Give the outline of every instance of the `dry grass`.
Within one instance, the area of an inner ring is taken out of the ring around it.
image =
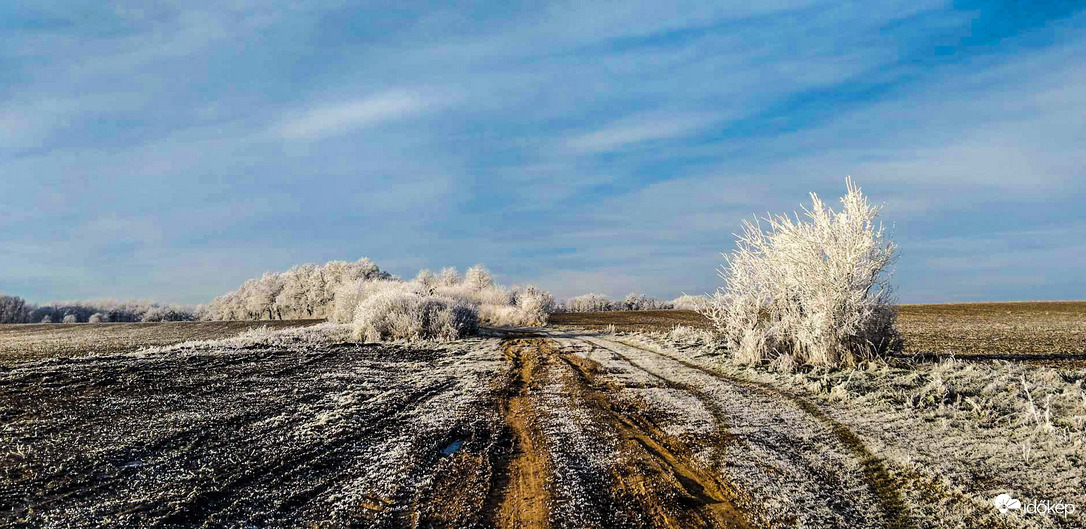
[[[234,336],[243,331],[264,326],[274,329],[311,325],[321,320],[287,320],[281,321],[160,322],[147,323],[57,324],[0,325],[0,366],[11,366],[20,362],[60,357],[74,357],[98,354],[114,354],[132,352],[145,347],[167,345],[188,341],[217,339]]]

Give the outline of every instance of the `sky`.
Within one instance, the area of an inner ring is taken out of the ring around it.
[[[36,301],[94,298],[136,298],[178,303],[204,303],[266,270],[283,270],[299,263],[370,257],[384,269],[408,278],[424,267],[487,265],[503,284],[539,284],[560,298],[593,291],[617,297],[633,291],[661,298],[712,291],[721,283],[716,274],[744,219],[798,210],[813,191],[829,202],[844,194],[848,174],[884,209],[881,217],[901,250],[894,276],[901,302],[1086,299],[1086,2],[703,2],[440,2],[94,1],[0,3],[0,291]]]

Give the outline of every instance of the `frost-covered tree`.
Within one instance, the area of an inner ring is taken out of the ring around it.
[[[445,286],[453,286],[460,283],[460,277],[456,268],[452,267],[446,267],[441,270],[438,275],[438,284]]]
[[[616,310],[615,303],[603,294],[590,293],[573,297],[566,300],[562,305],[560,310],[567,312],[581,313],[582,312],[595,312]]]
[[[472,290],[477,291],[482,291],[494,287],[495,283],[492,274],[481,264],[477,264],[466,271],[464,278],[465,285]]]
[[[620,302],[611,300],[604,295],[591,293],[573,297],[568,299],[555,310],[569,312],[587,312],[633,310],[659,310],[673,308],[670,302],[655,299],[641,294],[633,293],[628,295]]]
[[[90,316],[87,323],[104,323],[109,321],[109,316],[103,313],[99,312]]]
[[[50,322],[61,321],[68,315],[74,315],[78,321],[89,321],[94,314],[101,314],[102,321],[119,322],[162,321],[186,321],[195,319],[193,308],[185,306],[162,304],[144,300],[123,300],[99,299],[55,302],[40,306],[33,307],[29,317],[30,321],[40,322],[48,317]]]
[[[777,359],[787,366],[795,363],[832,366],[853,365],[862,358],[883,354],[900,346],[900,338],[893,325],[896,317],[890,269],[897,250],[876,220],[881,208],[871,204],[849,178],[841,211],[835,211],[811,193],[812,205],[802,217],[776,216],[765,219],[769,229],[763,230],[759,221],[745,221],[742,235],[737,236],[737,248],[726,257],[726,264],[719,272],[725,283],[701,309],[724,336],[738,361],[749,363]]]
[[[640,294],[635,293],[631,293],[627,295],[622,304],[623,310],[660,310],[673,308],[668,302],[659,300]]]
[[[259,278],[248,280],[237,289],[215,298],[203,312],[205,319],[220,320],[288,319],[329,317],[333,313],[335,296],[340,287],[358,280],[388,279],[393,276],[380,270],[370,259],[362,258],[355,262],[341,261],[331,261],[322,266],[310,264],[296,266],[282,273],[267,272]]]
[[[67,324],[72,323],[78,323],[78,319],[76,315],[74,314],[68,314],[63,317],[62,322],[63,323]]]
[[[274,301],[274,313],[281,317],[285,315],[288,318],[312,318],[315,311],[319,310],[323,300],[325,287],[322,270],[316,264],[304,264],[293,267],[279,276],[281,288]]]
[[[8,295],[0,295],[0,324],[26,323],[32,320],[30,320],[33,307],[27,303],[24,299],[18,296]]]

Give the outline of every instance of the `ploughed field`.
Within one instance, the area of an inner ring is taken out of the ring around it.
[[[243,331],[259,327],[284,328],[315,324],[322,320],[296,320],[290,321],[163,322],[147,323],[52,324],[0,325],[0,366],[10,366],[22,361],[40,359],[129,352],[150,346],[168,345],[186,341],[219,339],[234,336]]]
[[[665,331],[697,320],[693,312],[663,311],[556,316],[548,328],[529,330],[484,330],[484,335],[444,344],[358,344],[347,326],[301,322],[276,324],[284,328],[252,328],[229,339],[202,323],[134,325],[14,326],[0,333],[0,526],[23,527],[552,527],[1082,527],[1082,516],[1027,517],[995,511],[990,500],[1001,492],[1086,505],[1082,470],[1086,406],[1082,369],[1003,362],[930,362],[912,367],[881,365],[822,373],[771,373],[734,365],[702,333],[610,333],[621,324]],[[1081,347],[1081,320],[1069,317],[1051,325],[1066,332],[1058,343]],[[32,343],[34,331],[53,341],[54,355],[19,354],[18,344]],[[968,317],[947,324],[937,306],[926,329],[983,329]],[[73,346],[92,342],[99,331],[117,349]],[[162,346],[163,334],[188,327],[193,332]],[[1052,406],[1049,420],[1034,412],[1034,402]],[[903,328],[923,320],[903,309]],[[993,319],[1015,316],[992,311]]]
[[[0,523],[15,526],[143,525],[429,527],[610,527],[887,526],[903,520],[902,502],[890,486],[884,469],[857,443],[840,435],[824,417],[757,385],[734,381],[668,356],[595,335],[572,332],[503,332],[444,345],[355,344],[343,328],[326,325],[286,332],[256,331],[232,340],[147,349],[139,352],[19,363],[0,374],[0,415],[4,420]]]
[[[898,327],[905,339],[903,356],[924,359],[939,359],[951,356],[968,359],[1043,362],[1071,362],[1086,366],[1086,301],[1067,302],[1025,302],[904,305],[899,307]],[[608,330],[611,325],[617,331],[646,331],[665,332],[679,325],[709,329],[710,323],[694,311],[678,310],[626,311],[560,314],[552,315],[550,324],[574,326],[587,329]]]

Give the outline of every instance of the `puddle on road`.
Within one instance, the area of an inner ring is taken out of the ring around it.
[[[460,440],[458,440],[453,442],[443,449],[443,455],[447,456],[452,454],[460,448],[463,443],[464,442]]]

